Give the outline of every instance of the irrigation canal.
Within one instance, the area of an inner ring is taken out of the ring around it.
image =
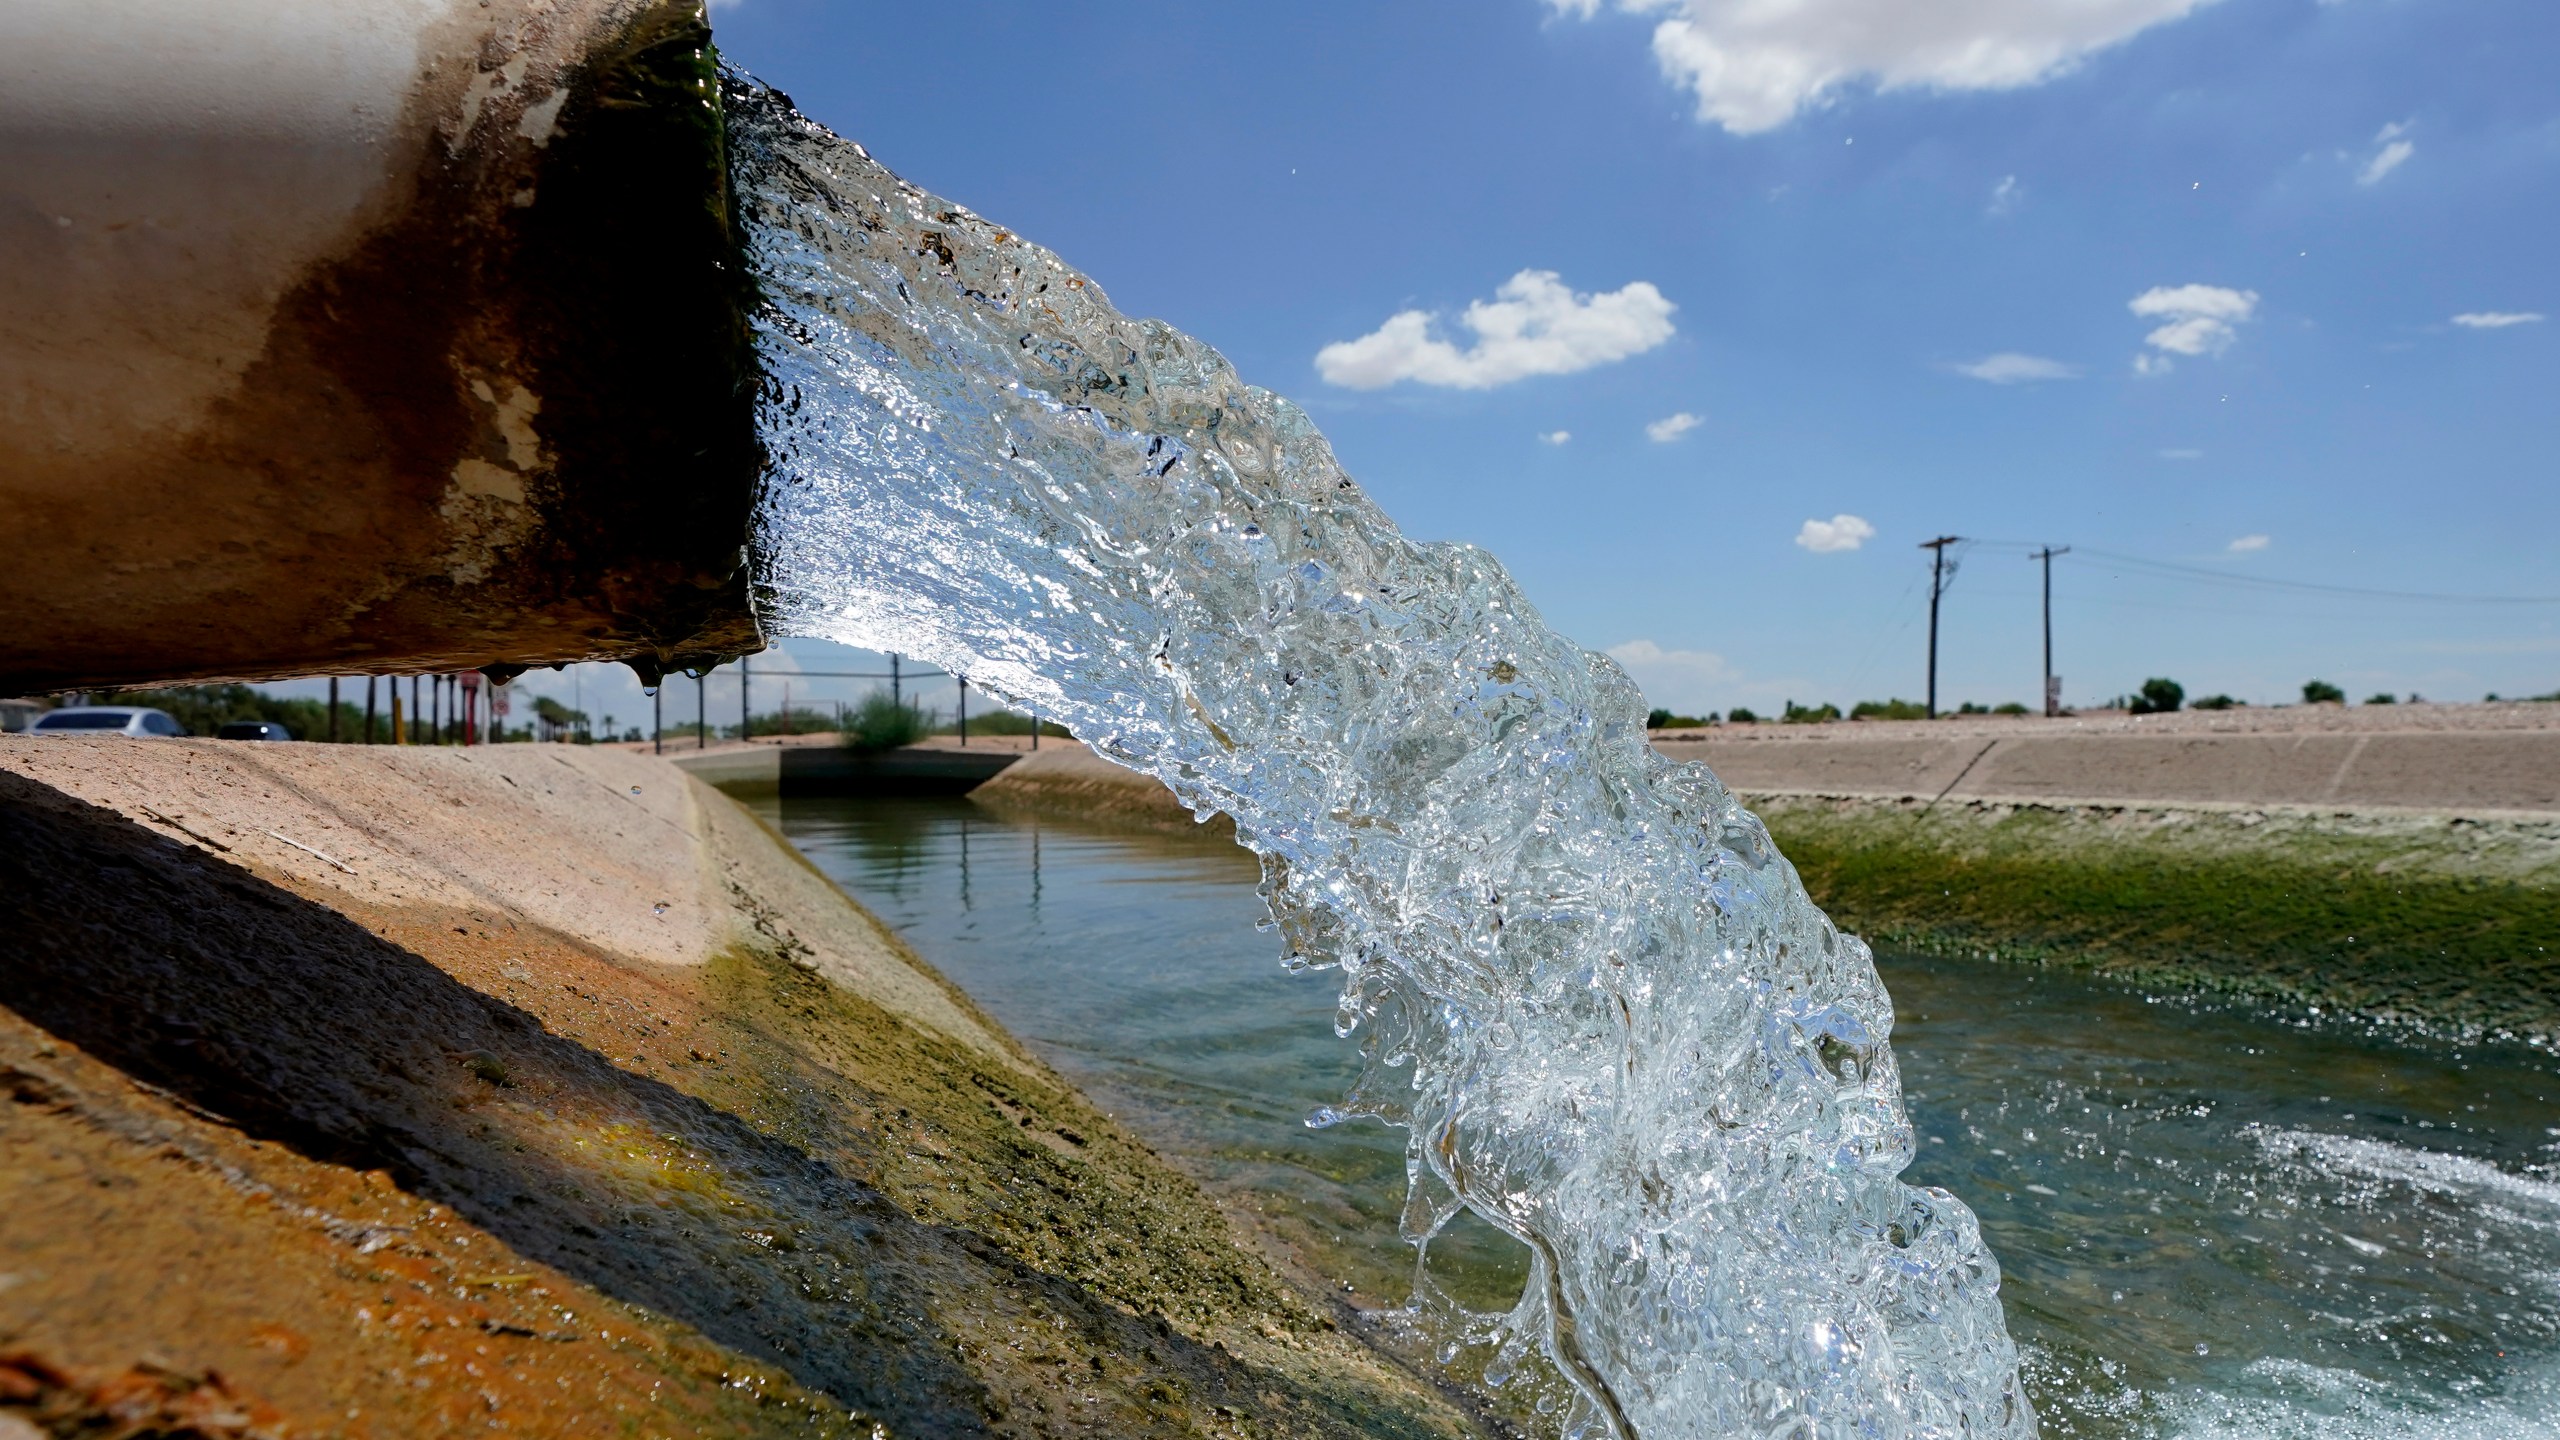
[[[1880,965],[1898,1003],[1895,1041],[1921,1146],[1910,1179],[1951,1188],[1975,1207],[2005,1268],[2009,1323],[2030,1356],[2030,1384],[2049,1436],[2560,1437],[2560,1078],[2549,1055],[2388,1037],[2327,1020],[2284,1021],[2012,965],[1885,956]],[[1325,975],[1288,976],[1260,919],[1251,857],[1211,837],[1001,819],[962,799],[809,799],[755,802],[803,852],[1097,1101],[1263,1227],[1312,1275],[1379,1306],[1402,1302],[1411,1253],[1394,1237],[1404,1175],[1401,1137],[1367,1121],[1317,1133],[1300,1122],[1351,1080],[1354,1047],[1332,1035],[1333,991]],[[1507,1240],[1478,1225],[1434,1244],[1433,1272],[1462,1296],[1492,1307],[1525,1273]]]

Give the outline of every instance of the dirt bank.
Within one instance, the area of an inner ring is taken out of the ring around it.
[[[66,1433],[116,1405],[160,1407],[164,1434],[1458,1435],[1476,1428],[1459,1406],[1357,1340],[1348,1311],[1290,1287],[1240,1245],[1200,1193],[1107,1121],[729,801],[646,756],[528,746],[464,751],[0,739],[0,1409]]]
[[[1739,793],[1933,800],[2319,807],[2361,812],[2400,810],[2477,815],[2560,815],[2560,703],[2484,705],[2308,706],[2135,717],[2115,715],[2054,721],[1971,717],[1938,721],[1729,726],[1655,732],[1656,747],[1675,760],[1704,762]]]

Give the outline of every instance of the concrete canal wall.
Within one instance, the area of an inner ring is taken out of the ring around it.
[[[1482,1433],[1466,1408],[1368,1345],[1341,1299],[1293,1286],[1244,1245],[1213,1203],[1049,1070],[735,803],[663,761],[601,747],[400,748],[0,736],[0,1421],[33,1412],[51,1432],[446,1436],[494,1428],[550,1436],[1185,1436],[1230,1432],[1249,1414],[1255,1435],[1445,1437]]]
[[[1819,904],[1884,950],[1972,954],[2093,970],[2186,993],[2214,993],[2297,1011],[2342,1010],[2444,1030],[2560,1039],[2560,727],[2560,706],[2405,707],[2403,713],[2169,717],[2173,723],[1964,721],[1896,725],[1746,726],[1656,736],[1667,758],[1706,761],[1763,819]],[[1161,784],[1063,745],[1007,769],[972,797],[1002,809],[1168,825],[1192,822]]]

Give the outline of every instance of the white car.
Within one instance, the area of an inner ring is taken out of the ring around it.
[[[50,710],[37,718],[27,732],[36,735],[86,734],[117,735],[145,738],[185,736],[187,732],[173,717],[156,708],[119,706],[75,706]]]

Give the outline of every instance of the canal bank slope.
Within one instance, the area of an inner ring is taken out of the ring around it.
[[[1655,735],[1666,758],[1707,763],[1762,817],[1819,904],[1881,948],[2067,965],[2188,993],[2220,994],[2292,1010],[2344,1011],[2446,1031],[2560,1039],[2560,705],[2292,709],[2056,722],[2011,720],[1733,727]],[[1080,750],[1061,746],[1014,766],[973,794],[994,808],[1155,824],[1191,823],[1164,788]]]
[[[183,1434],[892,1435],[1461,1435],[1478,1429],[1457,1404],[1356,1339],[1339,1305],[1292,1289],[1239,1243],[1209,1201],[1014,1043],[860,909],[726,798],[649,757],[545,745],[457,751],[0,737],[0,1242],[0,1412],[64,1434],[120,1405]]]

